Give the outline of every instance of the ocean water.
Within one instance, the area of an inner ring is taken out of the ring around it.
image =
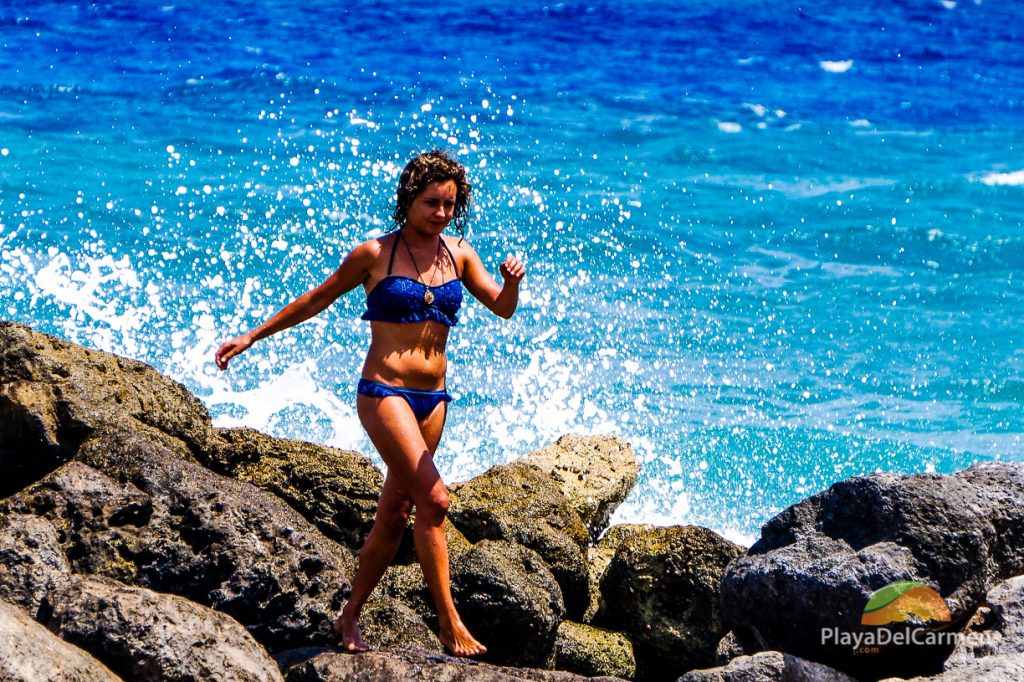
[[[397,174],[411,155],[436,146],[452,150],[469,168],[477,199],[467,237],[493,271],[506,253],[518,253],[528,265],[520,309],[512,321],[500,321],[472,302],[451,338],[449,386],[455,397],[438,460],[447,480],[462,480],[572,432],[617,434],[631,442],[643,466],[638,486],[613,520],[700,524],[747,543],[772,514],[838,480],[867,472],[955,471],[981,460],[1024,460],[1024,303],[1021,268],[1024,263],[1024,5],[983,0],[831,2],[552,2],[407,4],[372,2],[26,2],[0,7],[0,317],[152,364],[199,394],[219,425],[242,425],[373,454],[354,413],[354,388],[368,338],[361,293],[353,291],[316,319],[262,342],[220,374],[211,362],[218,343],[253,326],[331,273],[351,246],[385,231]]]

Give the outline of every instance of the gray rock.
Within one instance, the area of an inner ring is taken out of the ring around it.
[[[632,643],[624,634],[564,620],[558,627],[555,645],[555,668],[589,676],[611,676],[631,679],[637,670]]]
[[[289,669],[286,682],[332,682],[340,680],[351,682],[407,682],[411,680],[428,680],[432,682],[581,682],[585,680],[602,680],[609,682],[619,678],[587,678],[565,672],[494,666],[476,661],[413,650],[398,652],[372,652],[356,655],[337,653],[322,654]]]
[[[283,679],[273,659],[238,622],[223,614],[180,597],[124,585],[108,578],[82,577],[56,590],[48,598],[46,626],[65,640],[91,653],[124,678],[144,682],[165,682],[201,680],[217,680],[247,682],[275,682]]]
[[[304,442],[271,437],[247,428],[216,430],[217,446],[205,464],[222,474],[250,482],[282,498],[327,536],[357,552],[373,525],[377,502],[383,483],[383,476],[369,459],[358,453]]]
[[[373,596],[363,609],[360,619],[361,631],[364,639],[373,649],[392,650],[414,648],[429,652],[442,653],[444,648],[437,637],[414,610],[397,600],[378,594]]]
[[[707,529],[694,526],[674,526],[647,530],[631,535],[620,544],[602,580],[601,590],[606,606],[601,624],[626,631],[634,643],[638,679],[666,679],[677,676],[690,669],[713,664],[715,648],[725,631],[719,616],[718,598],[721,576],[727,564],[741,553],[742,549]]]
[[[452,594],[461,617],[472,634],[489,648],[485,660],[505,665],[542,666],[548,659],[553,647],[557,627],[565,614],[559,588],[544,562],[537,553],[515,543],[483,540],[452,562]]]
[[[764,525],[761,538],[745,556],[730,564],[722,583],[723,618],[739,633],[754,634],[769,646],[824,663],[853,674],[910,675],[935,672],[949,652],[948,646],[886,648],[875,656],[855,656],[851,647],[821,642],[825,628],[853,634],[866,632],[871,626],[861,626],[860,619],[870,594],[897,580],[917,580],[935,589],[945,599],[954,621],[968,618],[994,584],[1024,571],[1024,466],[986,462],[954,475],[875,475],[847,480],[786,510]],[[907,629],[919,626],[914,622],[893,627]]]
[[[826,666],[776,651],[767,651],[748,656],[740,656],[723,667],[691,671],[679,678],[678,682],[855,682],[854,678]]]
[[[1008,654],[977,659],[970,663],[931,677],[914,677],[907,680],[903,678],[888,678],[881,682],[1018,682],[1024,678],[1024,654]]]
[[[18,323],[0,321],[0,467],[6,474],[0,482],[0,497],[8,495],[39,479],[73,457],[82,443],[101,425],[117,425],[126,430],[142,434],[187,458],[194,452],[208,450],[211,436],[210,416],[201,403],[182,386],[142,363],[82,347],[35,331]]]
[[[518,461],[508,465],[495,467],[467,482],[452,486],[449,516],[452,523],[472,542],[489,539],[515,542],[537,552],[547,564],[560,586],[569,617],[581,617],[588,605],[589,597],[585,567],[585,551],[588,540],[587,529],[551,477],[534,466]]]
[[[3,569],[0,573],[0,599],[16,604],[33,616],[37,613],[40,603],[49,592],[70,579],[71,571],[58,539],[57,532],[53,525],[44,519],[33,516],[14,514],[2,514],[0,518],[0,565]]]
[[[127,583],[180,595],[229,614],[246,626],[265,647],[276,649],[334,641],[328,630],[350,588],[345,574],[354,562],[346,550],[321,534],[292,509],[273,496],[249,484],[221,476],[170,453],[157,444],[124,434],[108,440],[90,439],[78,456],[105,467],[109,476],[78,462],[69,463],[34,485],[0,503],[0,512],[30,513],[45,517],[58,527],[64,550],[75,572],[101,574]]]
[[[640,468],[629,444],[614,436],[594,436],[564,435],[555,443],[525,456],[522,461],[537,467],[552,476],[568,500],[570,505],[587,527],[592,541],[596,541],[607,525],[612,512],[626,499],[636,482]]]
[[[1017,576],[995,586],[986,596],[984,605],[980,607],[969,622],[950,657],[946,661],[943,668],[947,671],[971,665],[979,658],[1011,654],[1024,654],[1024,576]]]
[[[119,678],[101,663],[86,652],[62,640],[31,618],[17,606],[0,600],[0,680],[15,682],[121,682]]]

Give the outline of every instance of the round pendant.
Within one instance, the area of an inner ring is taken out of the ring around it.
[[[427,289],[424,293],[423,298],[424,302],[428,305],[430,305],[434,302],[435,298],[434,294],[431,290]]]

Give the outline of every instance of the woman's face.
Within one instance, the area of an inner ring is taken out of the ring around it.
[[[413,200],[407,213],[406,226],[424,234],[440,235],[453,218],[457,196],[457,184],[452,180],[429,183]]]

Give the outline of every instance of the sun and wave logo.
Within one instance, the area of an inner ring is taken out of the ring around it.
[[[892,583],[873,593],[864,609],[861,621],[861,625],[878,626],[911,621],[917,623],[946,622],[951,621],[951,614],[945,602],[937,592],[922,583],[913,581],[901,581]]]

